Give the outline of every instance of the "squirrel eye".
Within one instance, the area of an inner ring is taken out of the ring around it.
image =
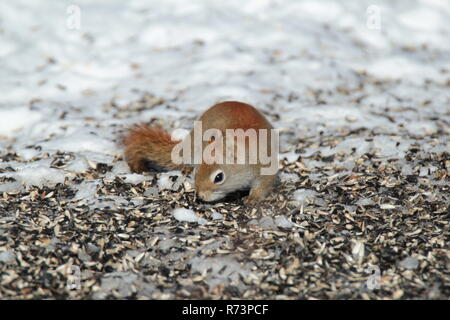
[[[224,180],[224,173],[222,172],[220,172],[216,174],[214,178],[214,183],[217,184],[221,184]]]

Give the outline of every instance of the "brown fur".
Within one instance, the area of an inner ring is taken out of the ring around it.
[[[261,175],[259,169],[263,166],[259,162],[255,164],[212,164],[202,163],[197,166],[195,177],[195,184],[198,195],[205,201],[212,201],[222,198],[227,194],[242,188],[250,188],[250,194],[246,201],[248,203],[256,203],[264,199],[274,184],[276,175]],[[132,171],[141,172],[148,169],[148,162],[154,165],[168,169],[182,169],[187,165],[175,165],[171,160],[171,154],[173,147],[180,141],[171,141],[171,137],[163,130],[144,125],[140,125],[130,130],[124,141],[126,159]],[[272,129],[273,127],[261,113],[251,105],[234,101],[228,101],[214,105],[203,113],[198,120],[202,121],[202,135],[205,130],[213,128],[219,130],[225,135],[226,129],[241,129],[245,130],[252,128],[256,130],[261,129]],[[210,175],[220,169],[225,175],[226,179],[223,184],[215,184]],[[213,141],[203,142],[203,148]],[[246,147],[246,158],[249,154]],[[189,136],[193,137],[193,130]],[[270,149],[270,138],[268,144]]]
[[[149,127],[148,125],[140,124],[130,130],[124,140],[125,152],[125,157],[132,172],[140,173],[148,170],[147,162],[152,162],[154,165],[168,169],[181,169],[181,166],[173,164],[171,160],[171,154],[172,148],[180,141],[172,141],[171,136],[161,129]]]

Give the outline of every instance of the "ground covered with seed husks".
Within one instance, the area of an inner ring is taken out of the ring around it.
[[[80,0],[83,20],[79,31],[59,27],[67,9],[59,2],[20,5],[12,2],[1,7],[6,49],[0,53],[7,63],[0,107],[0,299],[448,299],[450,295],[450,129],[450,103],[449,26],[445,15],[450,13],[448,5],[422,2],[412,8],[408,1],[377,1],[383,9],[382,31],[367,29],[365,11],[374,1],[351,2],[344,7],[340,2],[268,1],[230,1],[220,7],[215,1],[189,5],[184,1],[162,1],[159,5],[109,0],[107,12]],[[265,202],[250,207],[243,204],[244,191],[217,203],[205,203],[196,198],[191,173],[178,171],[140,174],[132,174],[123,158],[121,138],[128,127],[139,121],[159,125],[170,131],[176,128],[190,129],[197,116],[214,102],[236,99],[254,104],[280,131],[280,170],[277,184]],[[16,16],[33,16],[10,33]],[[99,15],[109,20],[98,24]]]
[[[302,150],[318,147],[334,147],[346,140],[362,137],[363,141],[372,142],[378,136],[361,128],[357,131],[344,130],[333,135],[303,139],[297,145],[299,156],[295,162],[283,161],[279,182],[268,200],[256,207],[245,207],[237,194],[218,204],[201,203],[195,200],[191,182],[179,173],[167,174],[169,190],[162,190],[158,183],[161,174],[150,174],[144,181],[129,183],[119,176],[109,175],[113,167],[99,163],[53,187],[30,187],[20,192],[4,192],[0,202],[0,248],[7,248],[1,254],[1,298],[151,298],[202,299],[241,298],[250,299],[345,298],[422,298],[445,299],[450,293],[448,174],[450,160],[448,152],[423,152],[423,143],[413,137],[401,165],[396,159],[382,159],[374,152],[365,152],[348,163],[349,156],[344,154],[323,155],[316,153],[303,157]],[[203,223],[180,222],[171,215],[175,208],[189,208],[204,219]],[[80,290],[67,290],[67,267],[77,265],[81,271]],[[102,200],[97,206],[73,192],[81,185],[93,181],[97,184],[90,196]],[[366,284],[372,274],[371,265],[380,269],[379,289],[370,290]],[[58,154],[50,157],[54,166],[63,166],[70,155]],[[10,160],[21,161],[13,152],[0,157],[2,162]],[[430,137],[428,143],[432,146],[435,139]]]

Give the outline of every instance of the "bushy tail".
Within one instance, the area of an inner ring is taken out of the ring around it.
[[[131,170],[131,171],[139,173],[150,169],[158,171],[182,169],[182,166],[174,164],[171,160],[171,152],[174,146],[181,141],[172,141],[170,135],[162,129],[154,128],[144,124],[137,125],[129,131],[123,142],[125,147],[125,157]]]

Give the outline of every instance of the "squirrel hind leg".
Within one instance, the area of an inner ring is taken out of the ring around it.
[[[146,171],[163,172],[168,171],[167,167],[161,166],[154,162],[154,161],[145,159],[147,160],[143,160],[142,162],[146,169]]]
[[[171,157],[171,152],[174,146],[180,142],[178,141],[173,141],[170,135],[160,128],[153,128],[144,124],[139,124],[129,130],[123,141],[125,152],[125,158],[132,172],[141,173],[145,171],[163,171],[180,169],[180,166],[172,162]]]
[[[147,160],[143,158],[128,158],[128,156],[126,160],[129,167],[130,167],[130,171],[134,173],[141,173],[147,171],[148,171],[148,169]]]
[[[159,173],[160,172],[164,172],[168,171],[168,168],[161,166],[157,164],[153,161],[145,159],[140,159],[138,160],[134,159],[132,160],[128,160],[128,164],[132,172],[137,173],[149,172],[151,171]]]
[[[132,172],[137,173],[150,172],[150,171],[159,173],[162,172],[166,172],[170,170],[178,170],[185,169],[185,167],[175,167],[158,165],[155,161],[150,160],[143,158],[131,158],[127,160],[127,162]],[[190,169],[187,166],[186,169]]]

